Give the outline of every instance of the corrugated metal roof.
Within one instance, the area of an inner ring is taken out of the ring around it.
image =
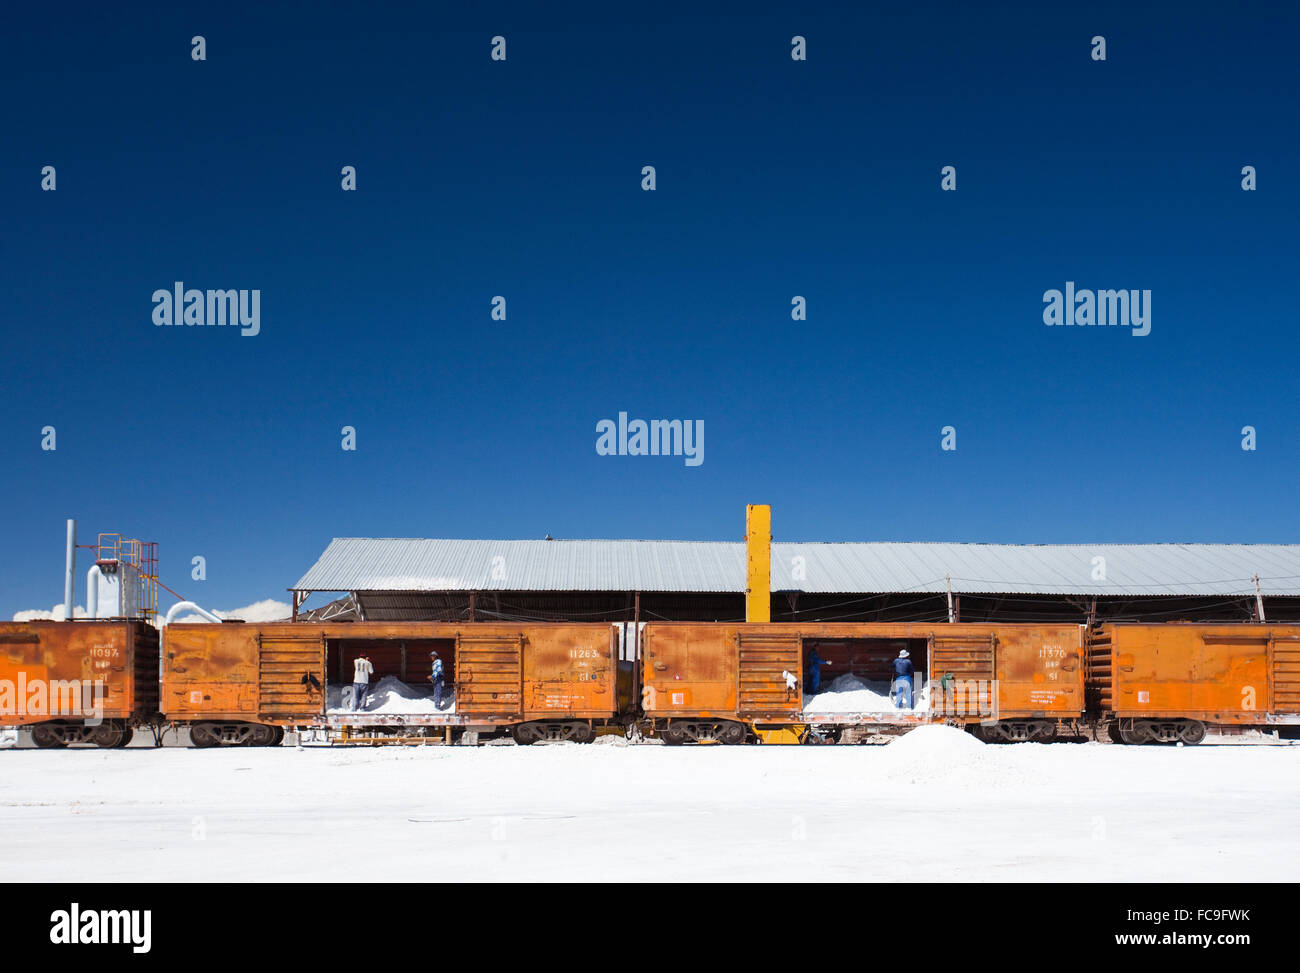
[[[1252,575],[1258,573],[1263,594],[1300,596],[1300,545],[1166,544],[1027,545],[874,542],[870,543],[774,543],[772,549],[772,590],[818,593],[943,592],[949,575],[955,592],[1102,595],[1253,595]],[[293,588],[305,591],[590,591],[744,592],[745,548],[742,542],[587,540],[470,540],[337,537]]]

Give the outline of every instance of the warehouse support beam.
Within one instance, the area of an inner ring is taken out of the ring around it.
[[[746,522],[746,622],[771,622],[771,505],[747,505]]]

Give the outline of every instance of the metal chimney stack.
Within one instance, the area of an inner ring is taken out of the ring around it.
[[[70,621],[74,618],[76,540],[76,519],[69,519],[67,523],[66,566],[64,596],[64,621]]]

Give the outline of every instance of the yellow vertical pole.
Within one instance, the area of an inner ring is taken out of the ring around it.
[[[770,622],[771,589],[770,568],[771,528],[771,505],[747,505],[746,512],[746,621],[751,623],[758,622]]]

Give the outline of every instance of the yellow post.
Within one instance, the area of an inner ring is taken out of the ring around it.
[[[746,591],[746,622],[770,622],[771,585],[770,581],[771,505],[747,505],[746,524],[746,556],[747,568]]]

